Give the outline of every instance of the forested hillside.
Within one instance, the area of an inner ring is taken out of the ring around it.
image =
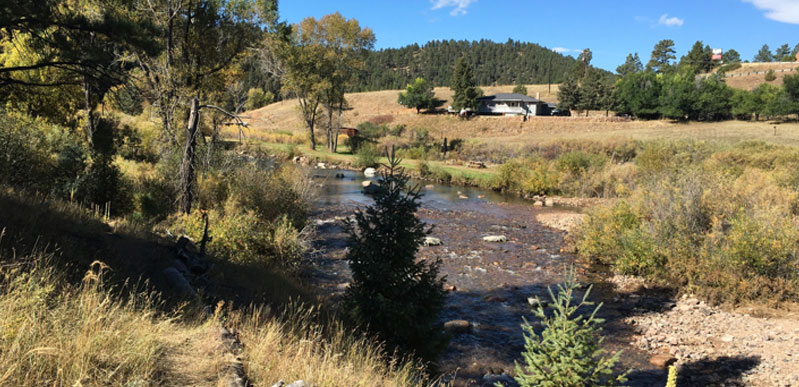
[[[519,82],[527,84],[560,83],[575,61],[574,58],[560,54],[537,44],[509,40],[504,43],[497,43],[489,40],[471,41],[446,40],[429,42],[422,46],[414,44],[399,48],[384,49],[370,53],[366,61],[365,70],[359,76],[353,87],[353,91],[370,91],[390,89],[400,89],[417,77],[423,77],[437,86],[449,86],[454,66],[457,59],[464,55],[473,70],[478,85],[511,84]]]

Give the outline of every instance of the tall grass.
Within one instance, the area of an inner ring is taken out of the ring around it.
[[[421,367],[411,362],[386,359],[377,344],[367,337],[355,335],[336,322],[325,325],[317,323],[317,312],[312,308],[304,308],[291,304],[278,317],[271,317],[268,309],[256,309],[252,312],[237,314],[234,319],[234,325],[245,345],[243,354],[249,378],[256,385],[270,385],[280,380],[291,381],[300,379],[315,386],[421,386],[426,380]]]
[[[64,386],[125,385],[131,383],[141,385],[153,384],[163,370],[162,359],[166,349],[162,338],[174,333],[177,329],[171,318],[159,317],[152,307],[153,299],[145,295],[133,295],[124,301],[113,298],[103,288],[102,277],[105,266],[97,261],[79,286],[67,286],[62,279],[47,263],[49,256],[39,253],[17,260],[1,260],[0,273],[0,338],[0,385],[47,385]]]

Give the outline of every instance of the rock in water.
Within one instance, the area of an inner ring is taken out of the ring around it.
[[[365,188],[367,187],[374,184],[373,182],[369,180],[366,180],[361,183],[363,185],[361,186]]]
[[[545,206],[548,207],[553,207],[555,203],[554,204],[554,200],[550,199],[546,199],[544,202]]]
[[[452,320],[444,323],[443,327],[446,332],[453,333],[468,333],[472,329],[471,323],[465,320]]]
[[[375,194],[381,190],[382,189],[379,185],[374,183],[370,181],[368,181],[369,184],[365,184],[366,182],[364,182],[363,187],[363,192],[364,194],[369,195]]]
[[[442,244],[441,240],[437,238],[428,236],[424,238],[423,245],[426,246],[438,246]]]
[[[368,177],[370,178],[375,176],[377,172],[375,168],[369,167],[364,170],[364,176]]]
[[[317,163],[317,168],[322,169],[326,169],[326,164],[322,162],[318,162],[320,163]]]
[[[492,236],[487,236],[483,237],[483,240],[487,242],[501,243],[507,241],[507,237],[503,235],[490,235]]]

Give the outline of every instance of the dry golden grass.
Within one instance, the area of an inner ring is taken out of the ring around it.
[[[776,136],[774,129],[775,124],[770,122],[729,121],[717,122],[694,122],[684,123],[667,120],[642,121],[605,117],[605,112],[590,112],[590,117],[533,117],[525,122],[519,117],[478,116],[468,120],[462,120],[453,115],[435,114],[419,114],[396,103],[397,90],[347,94],[347,98],[353,109],[343,114],[344,126],[355,126],[370,119],[394,125],[402,124],[412,128],[426,128],[435,139],[450,138],[460,138],[478,142],[499,143],[514,146],[546,143],[571,139],[603,139],[611,137],[627,138],[637,140],[666,139],[693,139],[731,143],[743,140],[760,140],[777,144],[799,145],[799,123],[784,123],[777,125]],[[295,139],[304,138],[306,130],[296,109],[297,100],[289,99],[247,113],[252,127],[245,132],[248,137],[269,140],[277,135]],[[540,93],[543,100],[554,102],[557,86],[553,85],[552,94],[546,93],[547,85],[528,85],[528,94]],[[484,87],[486,94],[511,91],[513,86]],[[436,88],[436,94],[441,98],[451,98],[451,91],[447,88]],[[285,140],[267,142],[297,143]],[[287,136],[284,132],[291,132],[293,136]],[[322,136],[319,130],[316,136]]]
[[[316,323],[314,310],[290,305],[280,318],[268,317],[269,311],[260,310],[235,316],[237,332],[245,344],[243,356],[249,379],[256,385],[271,385],[282,379],[288,383],[300,379],[315,386],[369,386],[411,386],[422,385],[424,379],[418,367],[406,362],[384,362],[376,344],[366,338],[355,338],[336,323],[324,327]]]
[[[389,116],[392,124],[404,124],[410,127],[416,127],[437,128],[441,121],[436,119],[455,118],[443,116],[422,114],[417,116],[414,109],[408,109],[397,103],[397,98],[401,90],[387,90],[383,91],[354,93],[347,94],[347,100],[352,109],[344,112],[342,119],[344,127],[355,127],[360,123],[383,116]],[[245,131],[245,136],[262,136],[264,132],[287,131],[304,134],[306,130],[297,110],[297,103],[295,99],[289,99],[246,113],[251,125],[250,129]],[[549,102],[556,103],[558,85],[552,85],[550,94],[548,85],[527,85],[528,95],[535,97],[537,92],[542,100]],[[513,84],[503,86],[487,86],[482,88],[486,95],[498,93],[509,93],[514,89]],[[450,103],[452,96],[451,88],[439,87],[435,91],[437,98],[446,100],[445,107]]]
[[[795,69],[799,67],[799,63],[795,62],[773,62],[771,63],[743,63],[741,67],[732,71],[728,71],[725,81],[729,86],[740,89],[753,90],[763,83],[767,83],[777,86],[782,86],[783,78],[787,75],[793,75],[797,73]],[[765,72],[769,70],[774,70],[776,78],[774,81],[766,82],[765,78],[765,74],[746,74],[744,73]],[[778,70],[794,70],[785,72],[778,72]]]
[[[74,386],[124,385],[132,382],[150,386],[162,373],[162,359],[166,350],[162,337],[174,335],[177,329],[170,318],[157,318],[147,298],[133,297],[128,301],[114,300],[100,287],[102,264],[95,265],[95,270],[89,273],[80,287],[64,287],[57,273],[43,264],[47,257],[33,255],[22,261],[4,261],[0,274],[2,289],[0,296],[0,368],[0,385],[18,386],[29,385]]]

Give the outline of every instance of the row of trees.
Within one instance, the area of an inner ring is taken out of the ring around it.
[[[726,85],[723,79],[723,73],[727,67],[740,62],[740,55],[734,50],[728,50],[721,61],[712,60],[712,49],[698,40],[689,52],[677,61],[673,40],[662,40],[655,45],[645,67],[637,53],[628,55],[625,63],[617,67],[617,79],[604,77],[590,65],[591,54],[588,48],[583,52],[559,91],[560,108],[582,110],[612,110],[642,118],[662,118],[704,120],[720,120],[734,117],[744,119],[759,119],[763,116],[773,117],[799,113],[799,93],[798,76],[787,76],[782,87],[764,84],[752,91],[734,89]],[[715,69],[719,71],[711,73]]]
[[[782,45],[772,52],[768,44],[764,44],[761,48],[755,55],[753,59],[754,62],[792,62],[797,60],[796,57],[799,52],[799,44],[796,45],[791,49],[788,43]]]

